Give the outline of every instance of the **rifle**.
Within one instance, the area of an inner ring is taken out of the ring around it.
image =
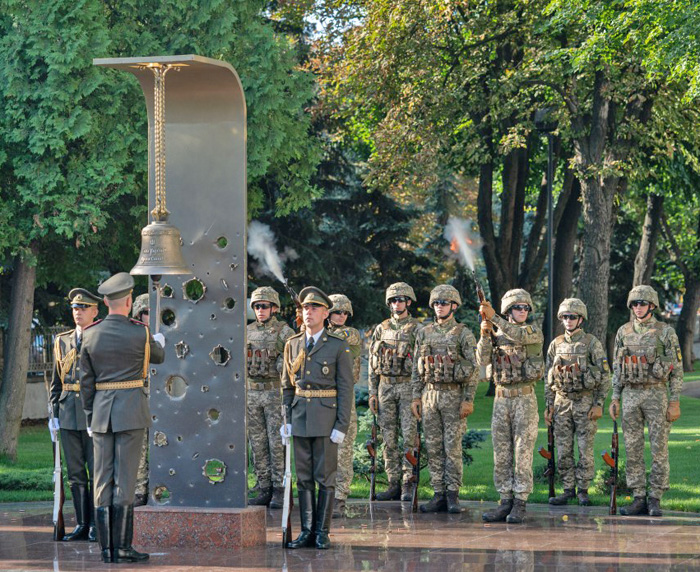
[[[405,457],[412,466],[412,471],[411,482],[413,483],[412,504],[412,512],[417,512],[418,508],[418,493],[420,481],[420,468],[421,447],[420,443],[421,421],[417,420],[417,432],[413,448],[408,448],[405,453]]]
[[[53,523],[54,523],[53,538],[54,541],[62,541],[65,535],[65,526],[64,522],[63,509],[65,498],[61,460],[59,433],[57,431],[53,449],[54,465],[53,475],[54,489]],[[49,400],[48,408],[50,421],[54,421],[53,407]]]
[[[287,280],[285,280],[281,283],[285,286],[284,287],[292,299],[298,311],[302,309],[302,307],[298,293],[289,285]],[[301,327],[303,323],[303,319],[300,318],[298,314],[295,320],[296,324],[297,330]]]
[[[610,477],[604,482],[610,486],[610,491],[609,514],[614,516],[617,512],[616,497],[616,493],[618,473],[619,447],[617,420],[613,419],[613,431],[611,447],[611,456],[606,450],[601,454],[604,461],[610,468]],[[616,413],[618,409],[614,408],[614,412]]]
[[[539,448],[539,453],[543,458],[547,459],[547,468],[544,474],[548,477],[549,493],[549,498],[556,496],[554,483],[555,477],[555,462],[554,427],[554,423],[552,419],[552,422],[548,428],[548,445],[546,451],[543,446]]]
[[[365,446],[370,457],[370,494],[369,501],[376,501],[375,478],[376,480],[376,454],[377,432],[377,424],[376,415],[373,415],[373,420],[370,439],[366,440]]]
[[[475,285],[475,289],[479,300],[479,304],[486,302],[485,293],[481,284],[476,275],[475,270],[472,270],[472,277]],[[486,319],[480,312],[480,321]]]
[[[291,513],[293,506],[292,478],[291,465],[291,443],[285,444],[285,461],[284,486],[284,501],[282,513],[282,548],[285,549],[288,541],[291,541],[292,536]],[[287,424],[286,406],[282,402],[282,416],[285,428]]]

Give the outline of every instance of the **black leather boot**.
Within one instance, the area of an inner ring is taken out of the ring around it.
[[[315,545],[317,549],[328,549],[331,545],[329,534],[333,508],[335,492],[327,490],[319,490],[317,510],[317,521],[315,529],[316,535]]]
[[[447,509],[447,502],[446,497],[444,492],[435,492],[433,498],[425,504],[420,505],[420,511],[424,513],[445,512]]]
[[[314,547],[316,538],[314,533],[316,522],[314,491],[304,490],[298,490],[298,498],[301,520],[301,531],[296,540],[287,543],[287,548],[294,549],[309,547]]]
[[[576,498],[576,492],[574,488],[569,489],[564,489],[563,493],[559,495],[549,498],[549,504],[557,506],[564,505],[568,504],[569,500]]]
[[[75,511],[75,516],[77,525],[71,533],[65,535],[62,540],[65,541],[84,541],[88,540],[89,533],[90,511],[90,505],[88,491],[88,487],[81,485],[71,485],[70,488],[73,499]]]
[[[620,508],[620,514],[625,516],[646,515],[648,511],[647,510],[647,506],[646,497],[634,497],[633,501],[630,505]]]
[[[93,492],[93,485],[91,480],[87,492],[88,503],[89,509],[89,525],[88,542],[97,542],[96,514],[95,512]]]
[[[390,483],[388,489],[385,491],[376,495],[376,501],[383,501],[400,500],[402,491],[401,490],[401,486],[399,482],[393,482],[395,483]]]
[[[113,556],[112,531],[112,507],[98,507],[96,510],[97,536],[101,550],[101,554],[103,562],[108,563],[112,562]]]
[[[511,511],[513,506],[513,499],[501,499],[499,506],[495,509],[491,511],[488,511],[482,514],[482,519],[486,522],[504,522]]]
[[[133,534],[133,505],[124,506],[121,505],[117,506],[113,506],[113,524],[114,552],[113,563],[139,562],[144,561],[149,559],[149,554],[136,551],[132,546]]]

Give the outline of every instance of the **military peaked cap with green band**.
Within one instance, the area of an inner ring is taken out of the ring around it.
[[[313,286],[309,286],[302,289],[299,294],[299,299],[301,304],[315,304],[323,306],[329,309],[333,306],[332,300],[319,288]]]
[[[119,272],[102,283],[98,288],[98,292],[110,300],[115,300],[120,299],[130,294],[134,286],[134,280],[132,276],[125,272]]]
[[[75,307],[79,305],[96,306],[100,303],[100,298],[87,290],[82,288],[74,288],[69,292],[68,297],[71,303],[71,307]]]

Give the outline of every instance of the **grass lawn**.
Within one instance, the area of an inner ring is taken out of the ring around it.
[[[17,460],[14,464],[0,458],[0,502],[52,500],[52,450],[47,428],[43,426],[22,427]],[[667,509],[700,512],[700,479],[694,469],[700,455],[700,399],[681,397],[682,416],[673,426],[669,441],[669,449],[671,468],[671,489],[664,495],[662,507]],[[493,456],[490,432],[490,424],[493,399],[485,396],[487,385],[482,383],[477,393],[474,413],[468,418],[468,428],[483,431],[487,439],[478,448],[470,450],[474,460],[472,464],[465,468],[464,483],[460,493],[461,499],[492,501],[499,500],[493,485]],[[607,467],[599,454],[609,449],[612,435],[612,422],[608,415],[606,402],[605,415],[599,422],[595,446],[596,471],[607,475]],[[531,502],[547,502],[548,493],[547,481],[542,475],[547,462],[535,452],[534,460],[535,488],[530,498]],[[370,484],[363,479],[355,478],[350,496],[357,498],[368,497]],[[432,497],[427,467],[421,474],[421,499]],[[592,487],[590,492],[593,503],[597,505],[607,505],[608,495]],[[546,447],[547,433],[541,414],[539,433],[536,448]],[[700,381],[700,360],[694,373],[685,374],[685,381]],[[540,413],[543,408],[543,383],[536,386]],[[624,461],[624,438],[620,428],[620,443],[621,461]],[[648,442],[646,447],[647,467],[651,464]],[[622,496],[618,496],[618,504],[623,505],[628,501]],[[363,443],[368,436],[360,434],[356,439]],[[250,486],[254,485],[254,477],[249,475]],[[383,490],[382,484],[377,490]]]

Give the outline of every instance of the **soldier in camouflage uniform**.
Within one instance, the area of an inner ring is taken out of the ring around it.
[[[578,488],[578,503],[583,506],[591,505],[587,491],[595,472],[593,448],[598,419],[602,417],[603,405],[610,388],[609,367],[601,342],[592,335],[584,332],[581,325],[587,318],[587,306],[576,297],[562,300],[557,314],[566,332],[552,341],[547,352],[545,395],[546,405],[545,420],[548,427],[553,421],[559,472],[564,489],[563,493],[549,499],[549,505],[564,505],[574,498]],[[574,435],[578,443],[579,459],[576,465],[574,457]]]
[[[247,403],[248,437],[252,449],[254,469],[257,479],[258,496],[249,500],[250,505],[268,505],[272,508],[282,508],[284,501],[284,450],[278,434],[282,422],[280,377],[282,370],[284,345],[287,339],[295,333],[285,322],[277,320],[274,314],[279,311],[280,302],[278,293],[272,287],[261,287],[252,292],[250,302],[256,316],[256,321],[247,326]]]
[[[351,404],[350,424],[345,439],[338,447],[338,455],[335,496],[335,503],[332,518],[338,518],[344,516],[346,503],[354,473],[353,468],[353,448],[357,432],[357,416],[354,398]],[[347,318],[353,315],[352,303],[347,296],[340,294],[333,294],[328,297],[333,302],[328,319],[328,332],[344,337],[350,347],[353,360],[353,380],[355,385],[359,381],[360,369],[361,340],[359,331],[346,325]]]
[[[148,486],[149,482],[148,478],[149,466],[148,456],[149,450],[149,429],[145,428],[140,460],[138,468],[136,489],[134,506],[142,506],[147,504],[148,496]],[[132,306],[132,317],[148,326],[150,311],[149,295],[148,293],[137,296]]]
[[[660,499],[669,486],[669,475],[668,438],[671,424],[677,420],[681,415],[679,400],[683,382],[682,356],[677,335],[670,326],[656,320],[652,313],[659,305],[658,295],[651,286],[641,285],[633,288],[628,296],[627,304],[634,314],[634,318],[618,330],[615,340],[615,352],[613,364],[613,397],[609,410],[611,416],[616,419],[620,411],[620,400],[622,396],[622,427],[625,441],[627,485],[633,491],[634,499],[630,505],[619,510],[622,515],[648,514],[652,516],[661,516]],[[652,458],[648,499],[644,455],[644,429],[647,423]]]
[[[507,291],[501,302],[501,312],[507,319],[498,316],[488,301],[481,304],[480,312],[484,319],[481,324],[481,335],[477,348],[477,361],[479,365],[491,366],[491,373],[496,388],[491,425],[494,455],[494,483],[500,495],[500,505],[495,510],[484,513],[483,518],[486,522],[506,521],[510,523],[522,523],[525,518],[527,499],[533,488],[533,450],[537,435],[539,417],[534,385],[544,374],[544,360],[542,354],[543,334],[537,326],[525,322],[534,308],[529,293],[521,288]]]
[[[411,500],[412,494],[411,480],[412,466],[405,458],[403,450],[399,445],[399,427],[406,446],[415,442],[417,425],[411,410],[412,395],[411,378],[413,367],[413,350],[420,322],[409,314],[408,308],[416,299],[413,288],[404,282],[391,284],[386,290],[385,301],[390,308],[392,316],[375,327],[369,351],[369,408],[377,416],[385,446],[384,451],[385,468],[389,481],[388,491],[377,494],[377,500]]]
[[[473,335],[464,324],[457,323],[453,315],[462,302],[458,291],[451,285],[439,285],[431,291],[429,306],[434,309],[436,321],[417,332],[414,354],[418,361],[412,372],[413,412],[416,419],[422,419],[434,497],[427,503],[420,506],[421,512],[441,512],[460,513],[459,492],[463,477],[462,437],[466,430],[466,417],[473,412],[473,402],[478,380],[475,353],[476,341]]]

